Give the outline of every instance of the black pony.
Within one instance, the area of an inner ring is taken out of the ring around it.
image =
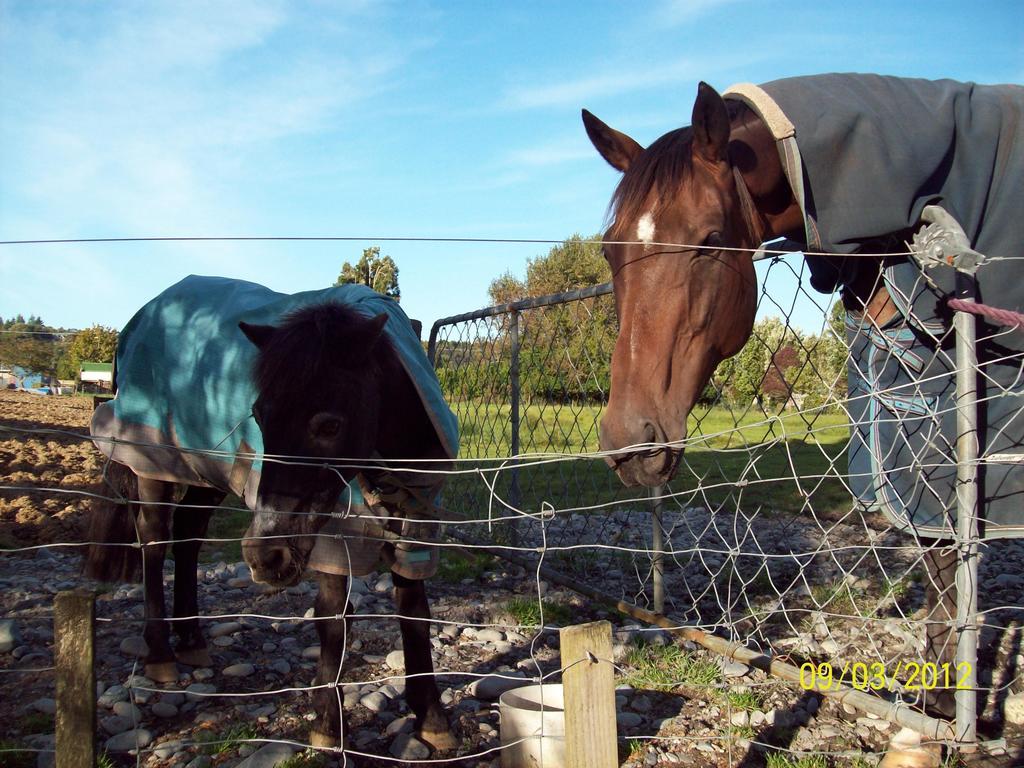
[[[198,553],[211,513],[231,491],[243,497],[255,514],[243,541],[243,555],[256,581],[285,587],[298,581],[312,560],[320,584],[314,607],[321,652],[317,673],[316,718],[310,738],[314,746],[337,746],[342,734],[339,669],[347,631],[347,616],[348,573],[366,573],[353,562],[391,563],[408,680],[407,697],[415,716],[418,736],[438,750],[455,746],[434,680],[429,638],[429,607],[422,579],[405,576],[387,536],[368,538],[317,535],[330,524],[349,483],[371,489],[414,487],[420,474],[386,471],[387,462],[405,457],[435,459],[425,466],[436,471],[447,467],[452,454],[422,391],[437,385],[415,380],[430,364],[404,360],[405,348],[423,352],[396,303],[353,285],[290,297],[235,280],[187,278],[144,307],[126,328],[119,343],[116,398],[97,409],[91,431],[100,449],[114,460],[107,472],[125,494],[125,502],[95,512],[85,573],[101,580],[137,577],[140,565],[145,586],[146,676],[163,683],[178,679],[175,659],[192,666],[212,663],[197,620],[196,569]],[[162,573],[167,541],[172,541],[175,563],[174,622],[166,621]],[[216,423],[237,410],[227,435]],[[387,517],[405,516],[409,510],[392,504]],[[136,542],[143,544],[140,559],[137,548],[102,544]],[[170,623],[179,637],[175,650],[170,645]],[[188,376],[180,370],[186,357],[193,363]],[[245,318],[279,318],[277,322],[246,322]],[[428,480],[432,493],[440,487],[435,475]]]

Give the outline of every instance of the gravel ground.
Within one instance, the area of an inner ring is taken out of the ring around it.
[[[495,697],[504,676],[529,677],[558,668],[558,633],[531,631],[517,605],[536,606],[540,588],[551,624],[607,619],[613,623],[619,688],[616,695],[621,761],[626,766],[765,766],[768,746],[794,752],[824,752],[833,765],[874,765],[896,728],[836,702],[775,681],[744,665],[725,664],[704,650],[673,644],[665,633],[642,628],[586,599],[542,582],[522,568],[483,558],[468,563],[446,556],[441,575],[428,584],[435,618],[432,643],[442,696],[461,744],[452,766],[497,766],[500,735]],[[241,562],[211,562],[200,566],[200,608],[215,663],[208,669],[183,668],[178,683],[159,686],[140,678],[141,587],[90,584],[98,590],[97,657],[98,740],[113,765],[190,766],[268,766],[293,753],[294,747],[264,745],[259,739],[305,742],[311,705],[307,692],[268,693],[310,684],[319,647],[309,613],[316,587],[313,580],[279,592],[253,583]],[[668,574],[677,609],[705,625],[725,625],[768,650],[799,659],[859,660],[913,658],[919,646],[921,583],[910,580],[895,595],[879,589],[875,571],[845,563],[778,561],[758,596],[752,575],[739,572],[750,594],[732,604],[718,588],[729,559],[685,558]],[[52,600],[56,592],[80,585],[78,554],[63,547],[0,554],[0,749],[25,746],[39,753],[0,752],[0,765],[50,765],[53,753]],[[343,677],[351,745],[361,766],[394,765],[392,755],[417,763],[426,755],[410,733],[411,723],[403,698],[397,622],[374,616],[392,612],[388,574],[353,581],[357,613]],[[1022,730],[1002,718],[1024,689],[1020,675],[1024,545],[1001,541],[986,551],[980,570],[985,627],[982,638],[985,684],[1001,688],[1001,694],[986,696],[985,737],[1006,739],[1010,752],[990,757],[989,765],[1011,765],[1022,748]],[[0,486],[101,491],[99,453],[76,437],[0,432]],[[0,490],[0,549],[79,540],[87,504],[83,498],[33,490]],[[0,392],[0,426],[66,429],[83,435],[92,409],[88,400]],[[629,567],[598,552],[575,572],[614,594],[627,591]],[[699,550],[701,535],[684,540],[683,531],[707,531],[710,512],[697,508],[678,511],[676,548]],[[813,586],[844,578],[855,601],[851,612],[823,602]],[[756,531],[763,549],[813,534],[784,525],[787,534],[771,534],[775,521]],[[292,765],[338,765],[337,757],[296,752]],[[865,530],[860,522],[830,535],[853,540]],[[138,757],[118,750],[145,743]],[[871,605],[874,613],[863,617],[856,601]]]

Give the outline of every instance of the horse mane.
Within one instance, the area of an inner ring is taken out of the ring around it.
[[[688,126],[664,134],[635,158],[623,176],[613,195],[609,208],[609,214],[613,221],[611,229],[616,239],[629,239],[620,228],[638,220],[646,210],[652,188],[657,190],[656,210],[660,210],[670,202],[692,167],[692,158],[690,148],[693,138],[692,128]]]
[[[262,392],[280,388],[284,382],[292,381],[303,387],[322,381],[325,375],[341,371],[357,371],[371,375],[397,361],[397,354],[386,334],[381,333],[370,350],[366,346],[367,324],[369,320],[367,316],[337,302],[328,301],[293,310],[283,317],[270,342],[261,349],[254,366],[254,379],[257,390]]]

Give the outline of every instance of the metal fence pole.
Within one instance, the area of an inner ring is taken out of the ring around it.
[[[978,438],[976,320],[972,313],[957,311],[954,318],[956,338],[957,456],[957,541],[959,554],[956,574],[957,606],[956,624],[958,637],[956,658],[958,686],[956,693],[956,740],[966,746],[976,742],[977,658],[978,634],[977,615],[978,593],[978,467],[979,443]],[[975,301],[973,276],[957,272],[957,296],[966,301]]]
[[[662,521],[664,486],[660,485],[651,488],[650,493],[652,501],[652,552],[653,588],[653,602],[654,612],[658,614],[664,614],[665,606],[664,573],[664,534]]]
[[[520,452],[520,345],[519,328],[520,310],[513,310],[510,314],[510,333],[511,355],[510,370],[511,408],[510,412],[511,442],[510,452],[513,457],[517,457]],[[510,503],[518,509],[521,502],[521,495],[519,483],[519,470],[514,461],[511,471]]]

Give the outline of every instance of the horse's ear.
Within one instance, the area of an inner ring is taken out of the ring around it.
[[[367,349],[375,345],[380,338],[388,318],[387,313],[380,313],[367,321],[364,327],[365,338],[364,341]]]
[[[726,160],[730,129],[729,119],[724,100],[711,86],[702,81],[699,85],[697,98],[694,105],[692,117],[693,141],[693,153],[711,162],[720,162]]]
[[[643,147],[633,139],[627,135],[611,128],[587,110],[582,109],[582,118],[589,138],[596,149],[607,162],[621,172],[625,172],[637,156],[643,151]]]
[[[263,349],[270,341],[276,331],[275,326],[263,325],[257,325],[251,324],[241,321],[238,325],[247,338],[259,349]]]

